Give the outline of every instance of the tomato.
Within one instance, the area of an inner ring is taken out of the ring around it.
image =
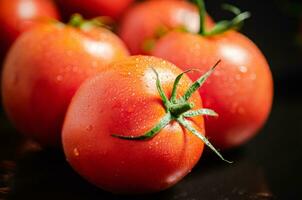
[[[18,130],[22,133],[36,140],[44,145],[55,145],[60,144],[60,137],[61,129],[66,110],[73,95],[83,81],[88,77],[104,69],[113,61],[121,59],[128,55],[128,52],[121,40],[111,32],[101,27],[95,27],[83,22],[83,26],[75,27],[58,23],[50,23],[37,26],[21,35],[14,44],[9,52],[4,66],[2,88],[3,102],[6,113]]]
[[[58,19],[59,15],[54,4],[49,0],[0,0],[0,22],[1,26],[0,37],[0,57],[3,58],[8,49],[20,34],[22,32],[28,28],[34,21],[38,21],[47,19],[51,18]]]
[[[118,19],[128,7],[130,4],[134,2],[134,0],[56,0],[58,4],[61,8],[62,9],[62,13],[64,13],[68,15],[72,14],[76,12],[83,14],[86,17],[92,17],[107,16],[111,17],[115,19]]]
[[[177,29],[186,30],[192,32],[197,32],[199,28],[199,20],[198,11],[195,5],[185,1],[171,0],[162,0],[160,1],[146,1],[138,4],[130,8],[122,20],[120,27],[119,34],[128,47],[132,54],[149,54],[156,40],[167,32],[172,29]],[[207,26],[212,26],[212,21],[208,16],[207,21]]]
[[[135,56],[116,62],[100,74],[86,81],[76,93],[69,107],[63,127],[62,138],[64,151],[68,161],[77,172],[90,182],[108,191],[116,193],[148,193],[163,190],[173,185],[189,173],[202,154],[204,145],[200,139],[205,130],[202,116],[189,117],[184,115],[192,108],[194,103],[196,108],[202,108],[202,103],[198,93],[194,93],[189,100],[183,103],[176,101],[165,102],[158,91],[154,69],[158,74],[163,93],[167,95],[166,98],[173,96],[173,81],[182,71],[172,64],[166,61],[157,58],[144,56]],[[177,99],[186,93],[191,84],[189,77],[185,76],[179,82],[177,92]],[[176,113],[175,107],[179,106]],[[159,129],[157,124],[161,124]]]
[[[213,143],[220,148],[225,149],[235,147],[244,143],[254,136],[263,125],[269,115],[272,103],[273,95],[273,88],[272,75],[268,64],[264,56],[253,42],[243,35],[235,31],[225,29],[222,33],[213,34],[209,34],[211,30],[200,34],[191,33],[171,32],[159,40],[154,49],[152,55],[167,59],[184,70],[194,67],[201,71],[188,74],[193,80],[206,70],[208,65],[218,59],[222,60],[221,64],[200,91],[200,95],[204,100],[204,106],[212,108],[219,114],[220,118],[206,118],[206,127],[208,137],[212,139]],[[239,17],[246,17],[248,13],[241,13]]]

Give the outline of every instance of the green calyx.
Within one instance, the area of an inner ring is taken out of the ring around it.
[[[243,24],[243,23],[246,19],[250,18],[251,14],[248,12],[241,12],[240,9],[232,5],[226,4],[225,4],[221,7],[225,10],[232,12],[235,16],[233,19],[229,20],[223,20],[216,23],[214,27],[209,30],[206,30],[205,24],[206,18],[206,9],[205,5],[204,0],[195,0],[199,10],[200,20],[200,27],[199,34],[203,36],[212,36],[224,33],[225,32],[232,29],[239,29]]]
[[[218,116],[218,114],[212,110],[204,108],[195,110],[191,110],[194,108],[194,104],[188,101],[193,94],[195,92],[199,89],[211,74],[212,74],[216,67],[220,63],[220,59],[211,69],[197,80],[190,86],[182,97],[177,98],[177,89],[180,80],[184,74],[193,70],[188,70],[178,75],[175,80],[174,83],[170,99],[166,95],[162,87],[159,76],[156,70],[152,68],[156,76],[156,83],[157,89],[165,108],[166,112],[165,116],[150,130],[144,134],[139,136],[125,136],[114,134],[112,136],[122,139],[129,140],[146,140],[151,139],[155,136],[172,121],[176,121],[189,131],[200,139],[210,148],[223,160],[229,163],[233,163],[224,158],[215,148],[204,135],[202,135],[199,131],[195,129],[187,119],[193,117],[202,115],[213,116]]]
[[[68,25],[78,28],[83,29],[89,29],[93,27],[104,27],[108,29],[111,29],[111,27],[107,25],[110,24],[112,24],[112,20],[110,18],[106,17],[98,17],[88,20],[84,19],[82,16],[82,15],[76,13],[72,15],[69,22],[68,21]]]

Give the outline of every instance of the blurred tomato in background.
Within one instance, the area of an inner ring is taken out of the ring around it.
[[[11,45],[21,33],[30,27],[37,23],[41,23],[44,21],[55,19],[59,19],[59,14],[54,3],[50,0],[0,0],[0,22],[1,26],[0,37],[0,62],[4,56],[8,49]]]
[[[82,14],[83,16],[87,18],[103,16],[108,16],[114,19],[118,19],[128,7],[130,4],[134,2],[134,0],[56,0],[60,8],[62,13],[65,18],[69,18],[69,14],[70,15],[77,12]]]
[[[121,21],[119,29],[119,35],[125,42],[132,54],[149,54],[158,39],[171,30],[187,31],[196,33],[199,29],[199,17],[198,10],[194,4],[186,1],[172,0],[154,0],[152,1],[147,1],[139,3],[131,7],[125,14]],[[208,27],[213,26],[213,21],[207,16],[206,25]]]

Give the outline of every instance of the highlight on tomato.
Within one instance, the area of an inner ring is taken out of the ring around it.
[[[236,147],[246,142],[254,136],[264,124],[267,119],[271,109],[273,97],[273,84],[272,75],[268,63],[263,54],[255,44],[250,39],[234,30],[242,25],[243,21],[251,16],[249,12],[242,12],[236,7],[229,5],[225,5],[224,8],[234,13],[235,17],[231,20],[218,22],[214,27],[208,29],[205,25],[205,20],[206,10],[203,0],[196,0],[199,8],[200,18],[200,29],[198,33],[184,32],[174,31],[167,34],[157,42],[152,52],[152,55],[163,58],[173,63],[185,71],[192,66],[196,67],[200,71],[194,71],[188,75],[194,80],[207,70],[208,65],[218,59],[222,60],[220,67],[214,73],[199,91],[201,96],[204,100],[204,105],[213,109],[221,116],[218,118],[205,118],[205,122],[208,136],[217,147],[224,149]]]
[[[145,56],[133,56],[114,63],[101,73],[85,81],[76,93],[68,109],[63,128],[62,137],[64,150],[67,160],[75,170],[88,181],[103,189],[114,193],[125,194],[151,193],[167,189],[179,181],[190,172],[201,156],[205,144],[211,148],[217,155],[227,162],[211,144],[204,135],[205,131],[203,115],[218,116],[215,112],[202,106],[202,102],[197,90],[212,73],[215,66],[193,83],[186,74],[174,65],[164,60],[158,58]]]
[[[46,146],[56,146],[61,144],[61,130],[66,111],[71,99],[81,83],[89,77],[107,68],[110,63],[121,59],[128,56],[128,51],[122,41],[114,34],[105,28],[99,26],[101,22],[97,19],[85,20],[79,15],[74,15],[68,25],[59,22],[47,23],[36,26],[20,36],[14,44],[9,52],[4,65],[2,80],[2,92],[4,108],[9,118],[15,126],[20,132]]]

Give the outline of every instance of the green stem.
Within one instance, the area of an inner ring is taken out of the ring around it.
[[[214,27],[209,30],[206,30],[206,9],[205,5],[204,0],[195,0],[196,3],[198,7],[200,18],[200,25],[199,34],[203,36],[212,36],[224,33],[225,32],[232,29],[239,29],[245,20],[249,18],[251,13],[247,12],[241,12],[240,9],[234,6],[228,4],[223,6],[223,9],[227,10],[235,14],[236,15],[233,19],[229,20],[223,20],[216,23]]]
[[[168,109],[170,105],[170,101],[169,100],[164,92],[164,91],[161,84],[158,73],[153,67],[152,69],[154,72],[156,76],[156,84],[158,92],[165,106],[166,110]]]
[[[204,0],[195,0],[197,4],[199,12],[200,22],[200,27],[199,34],[204,35],[205,35],[206,31],[205,29],[206,27],[205,28],[206,14],[206,9],[205,5]]]
[[[76,27],[81,27],[85,21],[81,15],[79,14],[73,14],[71,17],[69,22],[67,23],[71,26]]]
[[[186,73],[191,70],[189,70],[177,76],[174,82],[173,90],[171,99],[169,100],[165,94],[162,87],[157,71],[153,67],[152,69],[156,75],[156,84],[158,92],[165,106],[166,110],[166,115],[162,118],[158,124],[157,124],[150,130],[144,134],[139,136],[126,136],[114,134],[112,136],[122,139],[131,140],[147,140],[153,138],[157,134],[170,123],[173,121],[176,121],[189,131],[200,139],[209,147],[223,160],[231,164],[231,162],[223,158],[223,157],[208,140],[205,136],[198,132],[186,119],[187,118],[202,115],[217,116],[217,113],[209,109],[190,110],[194,107],[194,104],[187,101],[190,97],[204,82],[213,71],[220,61],[218,61],[209,71],[195,82],[191,86],[187,91],[184,96],[183,96],[176,100],[176,91],[180,80],[184,73]]]
[[[158,133],[171,122],[172,118],[171,113],[167,113],[161,120],[158,124],[146,133],[144,135],[138,136],[125,136],[116,134],[112,134],[113,137],[115,137],[128,140],[145,140],[153,138],[157,133]]]
[[[218,114],[214,111],[210,109],[206,109],[204,108],[202,109],[189,111],[183,114],[184,117],[188,117],[188,118],[197,116],[204,115],[216,117],[218,117]]]
[[[111,24],[112,22],[110,18],[108,17],[98,17],[87,20],[83,18],[83,16],[77,13],[72,15],[69,22],[68,21],[68,25],[72,26],[76,28],[84,29],[88,29],[92,27],[105,27],[105,28],[110,30],[112,28],[106,24]]]
[[[218,60],[212,68],[197,80],[191,85],[185,93],[182,98],[182,101],[186,101],[191,97],[193,93],[201,87],[207,79],[214,71],[217,66],[218,66],[221,61],[222,60]]]
[[[177,117],[182,114],[190,110],[194,107],[194,104],[193,103],[185,102],[183,103],[175,104],[171,106],[170,106],[169,110],[173,116]]]
[[[219,151],[215,149],[215,148],[204,135],[203,135],[189,124],[188,121],[181,117],[177,119],[177,121],[192,133],[200,139],[213,151],[223,160],[229,163],[232,163],[232,161],[229,161],[224,158],[219,152]]]
[[[170,100],[172,103],[176,103],[177,101],[176,102],[177,94],[177,87],[179,84],[180,79],[181,79],[184,74],[190,72],[190,71],[194,71],[197,69],[191,69],[187,70],[177,76],[174,82],[171,96]]]

